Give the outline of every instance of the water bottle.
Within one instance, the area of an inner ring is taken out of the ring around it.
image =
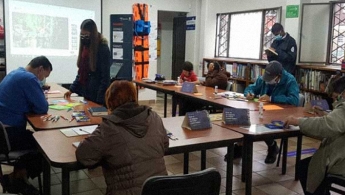
[[[259,105],[259,118],[262,119],[263,119],[263,114],[264,110],[263,106],[263,102],[260,102]]]
[[[218,92],[218,88],[217,84],[214,88],[214,93],[217,94]]]
[[[177,77],[177,81],[176,84],[178,85],[182,84],[180,82],[180,77]]]

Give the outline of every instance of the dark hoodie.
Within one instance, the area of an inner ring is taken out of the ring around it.
[[[77,149],[76,154],[78,161],[87,167],[92,167],[98,164],[102,166],[105,179],[107,186],[107,195],[114,194],[118,195],[127,194],[140,194],[143,183],[149,177],[159,175],[167,175],[164,159],[164,153],[169,144],[167,135],[161,119],[150,107],[144,106],[140,106],[135,103],[127,103],[115,109],[110,115],[104,117],[101,125],[95,130],[93,134],[82,142]]]

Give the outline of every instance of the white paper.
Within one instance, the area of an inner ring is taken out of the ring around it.
[[[64,129],[59,130],[66,136],[69,137],[81,135],[87,135],[93,133],[93,132],[97,127],[99,125],[93,125],[89,126],[83,126],[70,128]]]

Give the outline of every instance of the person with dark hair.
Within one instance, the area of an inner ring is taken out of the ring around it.
[[[276,54],[275,54],[271,52],[266,52],[268,61],[270,62],[274,60],[279,61],[282,65],[284,69],[288,72],[293,75],[295,74],[295,69],[297,54],[297,47],[295,39],[285,32],[283,26],[279,23],[275,23],[272,27],[271,31],[275,37],[270,49],[271,50],[276,52]]]
[[[69,91],[64,94],[65,98],[70,98],[72,93],[76,93],[84,98],[100,104],[104,104],[104,100],[105,92],[110,83],[110,67],[111,65],[110,52],[107,41],[102,35],[98,32],[96,24],[93,20],[87,19],[82,22],[81,26],[79,52],[77,63],[78,69],[78,73],[75,80],[70,87]]]
[[[31,60],[29,64],[25,68],[21,67],[8,73],[0,84],[0,122],[4,123],[12,151],[36,149],[36,142],[32,136],[32,132],[26,129],[27,120],[25,115],[28,113],[45,114],[48,110],[48,104],[40,84],[41,81],[48,77],[53,69],[49,60],[44,56],[40,56]],[[28,183],[28,177],[34,178],[38,176],[41,172],[40,168],[35,169],[41,165],[32,165],[32,163],[21,160],[16,165],[13,172],[9,175],[4,175],[0,180],[2,187],[7,191],[11,193],[36,194],[39,192],[32,185]],[[40,158],[36,160],[40,162]]]
[[[312,157],[305,158],[299,162],[300,166],[298,172],[301,185],[306,195],[313,194],[330,194],[327,183],[324,179],[328,173],[340,175],[345,175],[345,144],[344,146],[345,138],[345,77],[343,76],[332,83],[333,92],[331,93],[334,100],[333,105],[333,109],[329,114],[317,117],[303,118],[299,118],[292,116],[287,117],[285,123],[285,127],[292,125],[299,126],[301,132],[306,135],[312,137],[322,140],[320,147]]]
[[[208,87],[213,87],[218,86],[219,89],[221,89],[225,90],[227,86],[227,75],[222,72],[221,72],[219,63],[215,62],[212,62],[208,64],[208,72],[205,79],[205,82],[200,83]]]
[[[102,166],[105,179],[107,186],[106,194],[127,194],[140,195],[142,186],[146,179],[152,176],[163,175],[167,175],[164,158],[165,151],[169,145],[169,141],[166,130],[163,125],[161,117],[148,106],[140,106],[137,102],[137,92],[132,82],[126,81],[114,81],[106,91],[106,104],[109,112],[108,116],[103,117],[103,122],[91,135],[81,142],[76,151],[76,157],[79,162],[87,167]]]
[[[192,82],[199,83],[197,76],[194,72],[193,69],[193,64],[191,62],[187,61],[185,61],[183,65],[183,69],[181,74],[180,77],[181,81],[179,82],[183,81],[181,82]]]

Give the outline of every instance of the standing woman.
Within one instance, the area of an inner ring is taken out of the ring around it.
[[[64,95],[65,98],[70,98],[72,93],[76,93],[84,98],[95,102],[100,104],[104,104],[105,92],[110,83],[110,52],[107,40],[98,32],[97,27],[94,21],[90,19],[85,19],[81,25],[80,40],[79,53],[77,63],[78,69],[78,73],[75,80],[70,87],[69,91],[67,91]]]

